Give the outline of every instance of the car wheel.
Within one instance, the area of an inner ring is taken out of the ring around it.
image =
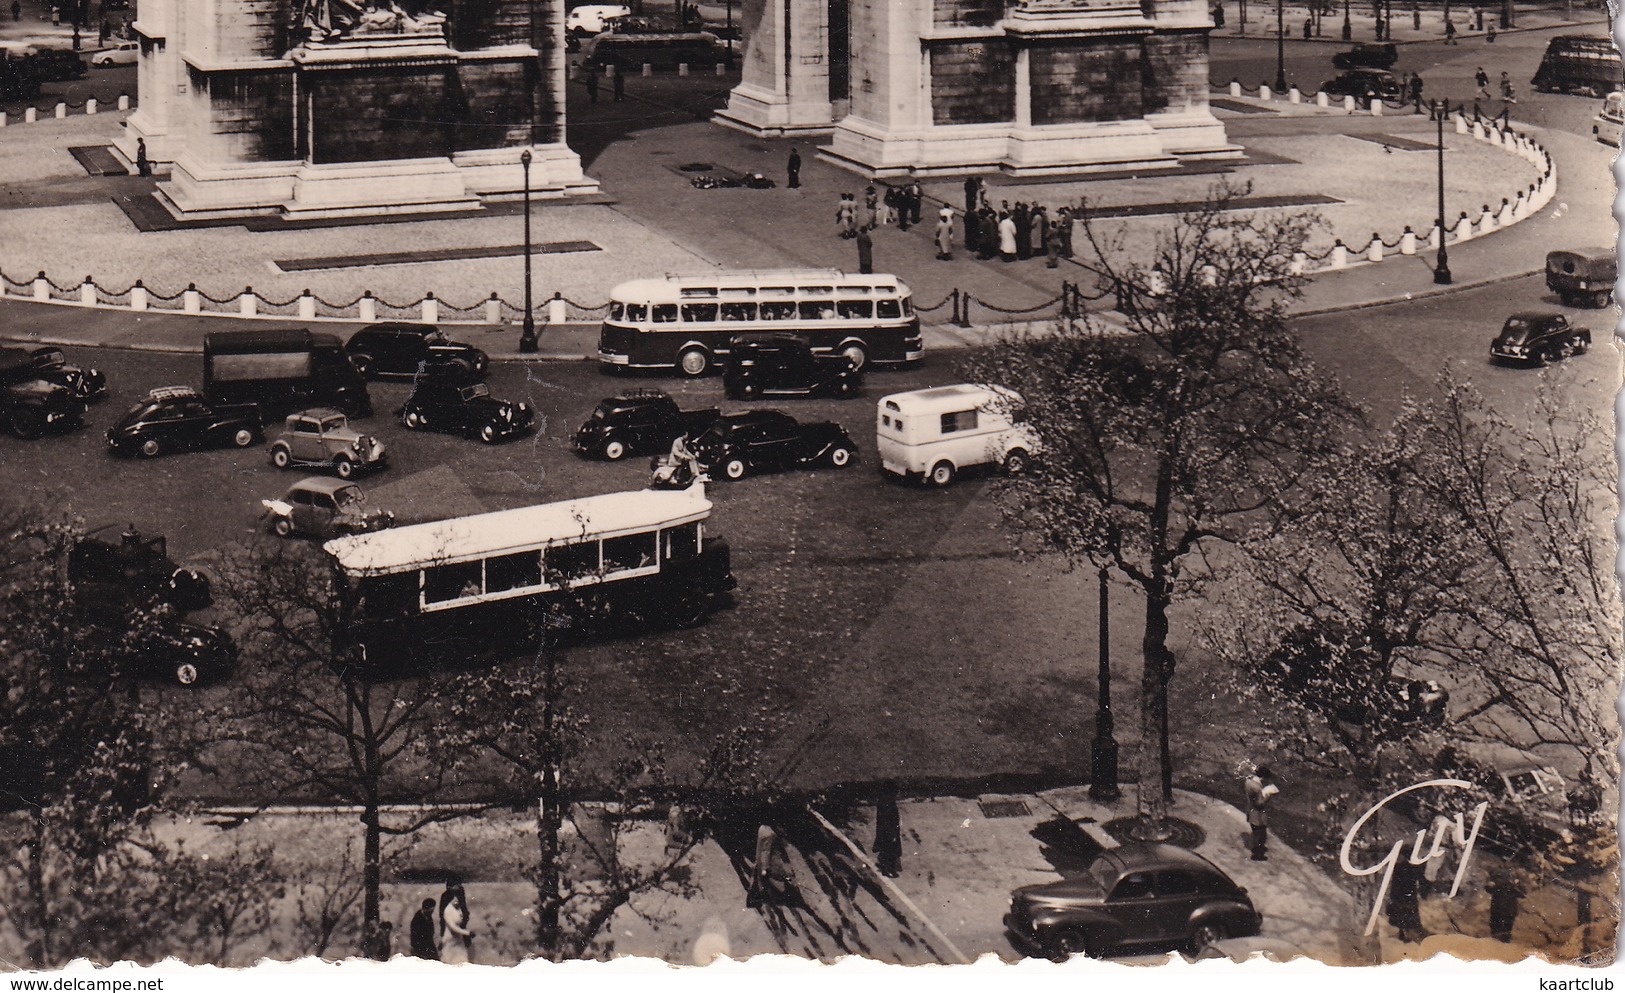
[[[426,422],[418,412],[414,411],[407,411],[403,416],[403,422],[404,426],[415,431],[425,426]]]
[[[189,686],[197,682],[200,674],[197,665],[191,662],[178,663],[175,669],[175,679],[180,685]]]
[[[253,444],[255,439],[253,432],[247,428],[239,428],[232,436],[231,440],[234,447],[241,448],[247,447]]]
[[[44,419],[39,412],[28,408],[15,410],[10,419],[10,426],[13,434],[22,439],[31,439],[39,436],[44,430]]]
[[[623,457],[626,453],[625,445],[620,440],[608,440],[603,446],[602,453],[605,459],[611,461],[616,461]]]
[[[724,475],[727,479],[736,481],[745,477],[748,472],[748,465],[742,458],[732,457],[723,463],[722,469]]]
[[[860,370],[865,367],[867,360],[866,349],[860,344],[854,343],[845,347],[841,352],[852,364],[853,370]]]
[[[851,463],[853,456],[852,450],[844,445],[836,445],[829,454],[829,462],[832,467],[843,468]]]
[[[1204,950],[1227,937],[1227,933],[1222,926],[1210,923],[1197,926],[1187,939],[1187,951],[1192,955],[1200,955]]]
[[[143,440],[139,447],[139,452],[143,457],[154,458],[160,455],[163,451],[163,447],[160,441],[154,437],[150,437]]]
[[[1578,355],[1584,354],[1588,351],[1589,343],[1585,338],[1575,338],[1572,343],[1573,345],[1573,354]]]
[[[1091,939],[1082,932],[1074,930],[1066,930],[1055,935],[1048,945],[1049,958],[1060,963],[1075,955],[1090,957],[1097,957],[1099,950]]]
[[[932,485],[939,487],[945,487],[951,484],[955,478],[956,470],[952,463],[945,461],[940,461],[931,468],[928,478]]]
[[[362,378],[367,379],[373,378],[374,363],[371,356],[364,354],[352,354],[351,358],[352,364]]]
[[[457,376],[463,379],[470,380],[474,379],[474,368],[472,364],[466,360],[458,359],[451,362],[451,368],[455,371]]]
[[[1028,453],[1024,449],[1016,448],[1007,453],[1004,460],[1004,469],[1007,475],[1015,476],[1023,474],[1027,469],[1029,461]]]
[[[690,348],[681,353],[678,363],[678,367],[683,374],[690,377],[700,377],[710,368],[710,358],[707,352],[699,348]]]
[[[1553,358],[1551,350],[1542,348],[1535,356],[1535,362],[1537,366],[1544,367],[1549,366]]]
[[[276,517],[272,523],[272,529],[276,535],[286,538],[292,535],[293,531],[293,526],[290,518],[284,517]]]
[[[1613,295],[1612,290],[1604,290],[1594,294],[1592,300],[1594,307],[1600,309],[1608,307],[1612,303]]]
[[[291,464],[291,452],[285,447],[279,446],[273,448],[271,454],[271,462],[273,466],[279,469],[287,469]]]
[[[354,475],[356,468],[353,460],[345,456],[339,456],[334,463],[334,468],[337,475],[342,479],[349,479]]]
[[[493,444],[498,440],[498,436],[494,426],[487,424],[480,428],[478,436],[481,441],[486,444]]]

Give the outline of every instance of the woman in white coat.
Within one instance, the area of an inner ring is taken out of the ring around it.
[[[460,887],[449,892],[449,899],[443,899],[441,907],[441,961],[450,964],[464,964],[471,962],[471,946],[473,935],[468,926],[470,918],[465,895]]]

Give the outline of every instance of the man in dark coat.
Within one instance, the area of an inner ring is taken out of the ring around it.
[[[1492,937],[1504,943],[1511,941],[1513,928],[1518,913],[1519,903],[1524,893],[1510,866],[1502,865],[1493,870],[1485,889],[1490,896],[1489,915],[1489,925]]]
[[[1028,204],[1019,200],[1012,212],[1012,217],[1016,230],[1016,240],[1017,258],[1022,259],[1028,259],[1031,255],[1031,216]]]
[[[966,252],[974,255],[980,250],[980,219],[978,213],[974,210],[965,212],[963,220],[965,228],[964,241]]]
[[[1420,914],[1419,899],[1423,878],[1422,867],[1413,864],[1408,857],[1401,857],[1394,867],[1387,900],[1386,913],[1389,923],[1396,929],[1399,940],[1403,942],[1419,942],[1424,935]]]
[[[436,901],[432,898],[425,898],[410,922],[409,937],[410,954],[415,957],[433,960],[439,960],[439,952],[436,942]]]
[[[788,159],[787,172],[788,179],[787,186],[792,189],[800,188],[799,175],[801,164],[801,158],[797,149],[793,145]]]
[[[864,274],[873,274],[873,261],[872,240],[869,226],[860,227],[856,236],[859,261],[859,273]]]
[[[980,183],[977,177],[966,177],[964,184],[965,203],[967,216],[975,212],[978,208],[980,188]]]
[[[998,251],[999,236],[998,231],[999,219],[992,207],[984,202],[978,214],[979,218],[978,226],[979,242],[978,258],[985,261],[991,259]]]
[[[1060,229],[1060,253],[1062,257],[1069,259],[1073,257],[1073,217],[1070,207],[1064,206],[1059,209],[1054,223]]]
[[[911,223],[918,225],[921,221],[922,213],[923,191],[918,181],[911,181],[906,190]]]

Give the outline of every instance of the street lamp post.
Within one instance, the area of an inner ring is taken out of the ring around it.
[[[1285,93],[1287,86],[1284,70],[1284,0],[1277,0],[1277,72],[1275,80],[1275,88],[1278,93]]]
[[[1108,570],[1103,565],[1099,570],[1099,630],[1098,705],[1096,723],[1096,733],[1091,745],[1091,782],[1089,793],[1092,799],[1103,801],[1117,800],[1121,794],[1118,782],[1118,745],[1114,736],[1114,722],[1111,710],[1108,595]]]
[[[1436,100],[1432,102],[1437,125],[1438,219],[1439,247],[1436,266],[1434,272],[1434,283],[1441,285],[1453,283],[1452,274],[1449,268],[1446,244],[1447,236],[1445,225],[1444,149],[1443,142],[1444,127],[1447,105]]]
[[[531,150],[527,148],[520,155],[523,177],[524,284],[523,288],[524,312],[520,342],[520,352],[533,353],[538,351],[538,339],[533,314],[532,279],[532,247],[530,189],[530,169],[533,158]]]

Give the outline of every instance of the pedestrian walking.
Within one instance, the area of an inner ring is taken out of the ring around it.
[[[1302,36],[1303,40],[1308,41],[1312,39],[1312,23],[1311,19],[1306,18],[1302,27]]]
[[[801,158],[797,149],[792,145],[787,164],[787,186],[791,189],[799,188],[800,184],[799,175],[801,167]]]
[[[139,176],[144,178],[152,176],[152,169],[151,162],[148,156],[145,139],[138,137],[137,146],[136,164]]]
[[[1487,43],[1493,43],[1496,41],[1497,33],[1495,25],[1492,23],[1488,28],[1486,32],[1486,39]]]
[[[1498,865],[1491,873],[1486,889],[1490,897],[1488,923],[1492,937],[1504,943],[1510,942],[1521,899],[1524,893],[1510,865]]]
[[[613,94],[615,102],[622,102],[625,97],[625,73],[619,65],[612,66],[613,74]]]
[[[921,223],[923,199],[923,189],[917,181],[911,181],[905,191],[911,222],[916,225]]]
[[[859,228],[856,236],[859,266],[859,274],[873,274],[873,246],[869,227],[865,226]]]
[[[883,199],[884,213],[883,223],[889,225],[895,222],[901,230],[907,231],[907,215],[906,208],[903,202],[903,193],[900,189],[888,186]]]
[[[858,229],[872,229],[878,225],[880,214],[880,203],[878,194],[874,186],[868,186],[865,192],[865,199],[860,209],[858,217]]]
[[[1402,857],[1394,867],[1385,909],[1389,923],[1397,930],[1399,940],[1407,943],[1420,941],[1425,934],[1421,923],[1419,901],[1420,891],[1423,875],[1420,867],[1411,862],[1408,857]]]
[[[937,260],[948,261],[952,259],[953,245],[953,209],[945,206],[939,213],[939,218],[935,231],[935,240],[937,248]]]
[[[466,895],[461,884],[453,883],[447,886],[440,899],[441,937],[441,961],[451,964],[465,964],[472,961],[471,948],[474,935],[469,927],[470,917]]]
[[[596,104],[598,99],[599,85],[598,73],[596,67],[588,66],[586,70],[585,87],[591,104]]]
[[[857,230],[857,221],[856,204],[853,194],[843,193],[838,207],[837,218],[839,233],[840,237],[849,239],[855,237]]]
[[[1017,231],[1014,219],[1008,211],[1003,211],[999,216],[997,227],[998,235],[998,248],[1003,261],[1007,263],[1015,261],[1017,257],[1016,235]]]
[[[1488,100],[1492,97],[1489,89],[1490,79],[1485,70],[1480,65],[1475,72],[1475,82],[1477,89],[1477,95],[1484,100]]]
[[[1444,29],[1445,37],[1445,44],[1450,45],[1458,44],[1456,37],[1457,31],[1452,18],[1446,17]]]
[[[104,18],[101,23],[98,34],[98,46],[105,47],[112,32],[111,22]]]
[[[1267,861],[1268,816],[1267,808],[1272,799],[1279,791],[1270,768],[1266,766],[1261,766],[1244,781],[1247,819],[1250,828],[1251,858],[1255,861]]]
[[[1503,70],[1500,75],[1500,89],[1502,98],[1506,104],[1516,104],[1515,92],[1513,84],[1507,72]]]
[[[60,7],[53,5],[51,8],[51,22],[54,27],[60,26],[61,16]]]
[[[1420,111],[1424,87],[1424,81],[1419,72],[1412,75],[1410,82],[1410,97],[1417,110]]]
[[[438,960],[440,956],[436,938],[436,901],[432,898],[425,898],[410,922],[409,933],[409,944],[410,954],[414,957],[431,960]]]
[[[1214,23],[1215,29],[1221,29],[1225,27],[1225,11],[1222,3],[1215,3],[1210,10],[1210,14]]]

